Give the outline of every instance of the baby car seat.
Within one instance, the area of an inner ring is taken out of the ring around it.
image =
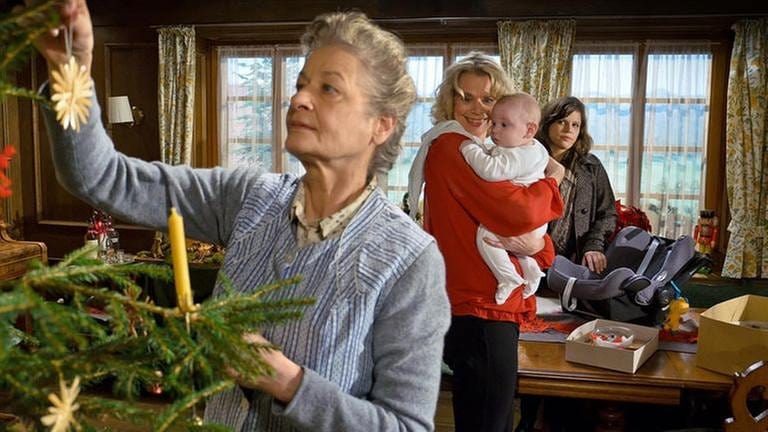
[[[652,235],[638,227],[628,226],[619,232],[606,250],[607,267],[602,274],[593,273],[587,267],[574,263],[559,254],[547,274],[548,287],[559,294],[563,310],[593,317],[654,325],[663,321],[665,308],[675,296],[675,290],[685,284],[698,269],[709,264],[709,258],[695,251],[693,239],[688,234],[674,240]]]

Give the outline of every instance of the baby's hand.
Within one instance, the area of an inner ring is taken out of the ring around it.
[[[545,169],[545,176],[550,177],[556,180],[557,184],[560,185],[565,175],[565,167],[553,158],[551,156]]]
[[[544,238],[539,236],[534,232],[529,232],[519,236],[505,237],[496,236],[495,238],[489,237],[484,237],[483,240],[489,245],[509,251],[517,255],[533,256],[544,248],[545,244]]]

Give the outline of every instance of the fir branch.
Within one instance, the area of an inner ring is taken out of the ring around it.
[[[36,306],[36,303],[31,301],[27,301],[22,303],[17,303],[5,305],[0,305],[0,315],[7,314],[17,314],[28,310]]]
[[[102,264],[101,260],[91,257],[93,253],[97,250],[98,246],[85,246],[75,250],[65,255],[57,267],[68,267],[78,265],[82,265],[90,263],[93,264]]]
[[[22,292],[10,292],[0,297],[0,316],[7,314],[14,316],[19,313],[24,312],[37,306],[37,302],[26,293]]]
[[[75,255],[54,267],[45,267],[30,271],[23,276],[21,280],[29,283],[34,282],[40,286],[50,282],[59,280],[72,281],[85,280],[90,282],[101,279],[109,279],[116,276],[128,276],[147,275],[165,282],[172,281],[172,273],[170,269],[162,266],[135,264],[124,264],[114,265],[106,264],[96,260],[88,259]]]
[[[0,81],[0,99],[6,96],[13,97],[18,97],[30,99],[42,104],[49,105],[50,101],[42,96],[36,91],[24,88],[19,87]]]
[[[147,348],[152,350],[158,355],[160,360],[166,363],[172,362],[175,357],[175,341],[167,339],[163,337],[156,333],[155,337],[150,338]]]
[[[58,304],[50,302],[41,302],[38,308],[32,314],[32,318],[35,322],[36,329],[39,329],[41,336],[40,338],[41,344],[52,349],[54,353],[59,354],[68,352],[68,346],[61,340],[64,335],[60,332],[71,328],[65,325],[62,320],[65,316],[55,313],[54,309]]]
[[[136,368],[130,368],[132,369],[122,371],[117,377],[113,385],[113,392],[118,395],[125,397],[129,400],[134,400],[142,388],[142,384],[146,382],[148,377],[141,373],[140,369]]]
[[[255,299],[259,299],[265,294],[289,285],[298,284],[303,278],[300,276],[295,276],[290,278],[277,281],[258,288],[251,293],[248,297]],[[218,309],[223,309],[231,307],[232,303],[240,300],[243,298],[238,296],[229,296],[220,299],[216,299],[206,306],[206,309],[210,311],[214,311]]]
[[[60,21],[58,10],[61,0],[49,0],[40,3],[22,8],[0,18],[0,100],[5,96],[29,98],[47,104],[47,100],[36,93],[34,90],[19,88],[5,80],[6,74],[14,63],[20,62],[30,51],[35,41],[46,32],[58,25]]]
[[[206,423],[202,425],[190,425],[188,428],[189,431],[200,432],[231,432],[231,428],[217,424]]]
[[[134,300],[123,294],[111,291],[104,288],[93,288],[71,283],[63,283],[50,280],[46,282],[35,282],[32,288],[41,289],[56,287],[72,293],[78,293],[85,294],[106,302],[113,301],[158,315],[166,318],[179,317],[184,316],[183,312],[176,308],[172,309],[162,307],[147,303]]]
[[[2,59],[0,62],[0,70],[5,70],[12,62],[16,61],[18,56],[34,44],[34,42],[48,30],[47,28],[39,28],[28,32],[24,39],[14,44],[8,45]]]
[[[81,394],[77,401],[81,407],[79,411],[82,415],[83,419],[83,424],[89,424],[87,419],[100,420],[104,420],[107,418],[119,420],[129,420],[135,424],[137,420],[141,420],[141,424],[148,425],[152,417],[156,414],[155,410],[141,407],[132,402],[128,402],[107,397],[103,397],[95,395]]]
[[[34,383],[28,383],[31,385],[27,385],[19,380],[17,380],[15,376],[11,375],[7,375],[4,377],[4,381],[8,382],[14,387],[20,390],[22,394],[26,394],[38,399],[41,398],[47,399],[47,394],[42,391],[39,386]]]
[[[164,412],[159,418],[155,426],[154,430],[158,432],[163,432],[173,425],[182,413],[199,404],[210,396],[229,389],[235,386],[233,380],[224,380],[213,384],[201,390],[191,394],[179,400],[169,407]]]
[[[126,310],[122,303],[117,301],[114,299],[110,299],[105,309],[105,310],[110,317],[110,326],[112,331],[115,336],[119,337],[136,336],[131,332],[130,319]]]
[[[0,19],[0,28],[21,26],[37,26],[53,19],[49,28],[55,27],[58,23],[58,14],[56,9],[62,2],[62,0],[48,0],[22,8],[18,12],[12,13]]]

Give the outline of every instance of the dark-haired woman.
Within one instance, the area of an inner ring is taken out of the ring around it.
[[[585,106],[578,98],[570,96],[552,101],[543,107],[541,126],[536,138],[546,146],[552,156],[566,168],[566,175],[559,187],[565,204],[563,216],[549,224],[549,233],[553,241],[557,253],[586,266],[598,274],[606,268],[605,248],[608,237],[613,233],[617,219],[614,194],[606,171],[599,159],[590,152],[593,141],[588,132]]]

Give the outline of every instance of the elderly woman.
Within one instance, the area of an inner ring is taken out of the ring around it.
[[[452,310],[451,327],[446,337],[445,360],[453,372],[453,407],[457,431],[509,431],[512,423],[512,408],[516,388],[519,323],[536,315],[535,297],[523,298],[522,289],[516,289],[503,305],[495,302],[497,281],[476,248],[475,233],[481,224],[500,236],[522,236],[511,241],[503,241],[505,248],[517,254],[532,256],[541,268],[549,267],[555,258],[551,240],[523,234],[558,217],[562,210],[557,180],[549,177],[525,187],[506,182],[486,182],[474,173],[461,154],[460,147],[467,139],[485,141],[490,126],[489,115],[496,100],[511,90],[508,80],[500,66],[487,56],[475,52],[449,67],[437,92],[437,100],[432,112],[435,127],[424,135],[422,145],[425,155],[423,174],[425,185],[424,228],[436,238],[446,262],[447,288]],[[552,162],[548,171],[561,174],[562,167]],[[412,179],[418,179],[419,166],[414,166]],[[420,191],[418,181],[410,190]],[[516,259],[511,257],[513,264],[521,271]]]
[[[58,179],[67,189],[89,203],[129,221],[158,229],[166,229],[166,202],[175,201],[186,221],[191,237],[228,246],[228,251],[222,268],[238,290],[247,291],[277,278],[303,275],[303,282],[273,295],[280,297],[313,297],[318,301],[298,320],[264,330],[263,338],[283,348],[265,355],[276,373],[257,382],[242,382],[234,391],[213,398],[206,406],[206,419],[246,431],[317,431],[432,430],[438,392],[443,338],[449,322],[449,306],[445,293],[444,264],[434,240],[384,197],[374,175],[388,171],[398,154],[405,120],[416,95],[413,82],[406,72],[406,56],[402,42],[358,13],[333,13],[317,17],[301,40],[307,53],[287,117],[286,149],[301,161],[307,172],[302,178],[244,170],[200,169],[134,160],[115,151],[100,121],[101,113],[95,96],[88,121],[79,132],[63,131],[48,112],[46,118]],[[93,47],[92,26],[84,0],[63,6],[63,23],[74,29],[73,54],[88,67]],[[52,64],[64,61],[63,43],[51,34],[38,41],[38,48]]]

